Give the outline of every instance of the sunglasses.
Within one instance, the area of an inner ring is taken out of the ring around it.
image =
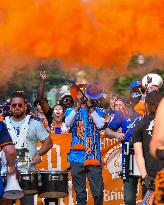
[[[67,102],[71,102],[73,100],[69,98],[66,98],[62,101]]]
[[[86,91],[86,87],[80,87],[81,92],[82,91]]]
[[[12,108],[16,108],[18,106],[20,108],[24,107],[23,106],[23,104],[19,103],[16,104],[15,102],[15,104],[11,104]]]
[[[57,112],[62,113],[63,111],[63,109],[54,109],[54,111],[52,112],[57,113]]]

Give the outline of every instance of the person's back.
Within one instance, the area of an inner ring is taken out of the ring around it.
[[[152,136],[155,120],[154,120],[157,107],[163,96],[159,91],[152,91],[146,95],[145,103],[146,115],[135,128],[135,130],[133,136],[134,149],[136,157],[136,159],[141,175],[143,182],[142,189],[143,197],[146,193],[146,191],[150,190],[154,191],[154,180],[157,173],[160,170],[164,167],[164,161],[155,159],[150,155],[150,151],[149,147]]]

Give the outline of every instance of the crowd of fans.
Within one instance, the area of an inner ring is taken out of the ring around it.
[[[163,84],[163,80],[158,74],[147,74],[141,79],[131,82],[128,88],[130,97],[126,99],[115,93],[104,94],[102,89],[96,90],[99,85],[97,82],[95,87],[90,84],[76,84],[71,86],[70,92],[59,97],[58,103],[51,108],[44,94],[45,82],[47,78],[46,74],[43,70],[40,74],[40,78],[37,98],[33,104],[34,109],[31,110],[29,104],[27,107],[26,114],[30,114],[34,119],[40,121],[48,133],[60,134],[63,133],[72,133],[72,137],[76,137],[76,143],[71,145],[70,162],[74,188],[75,188],[77,204],[82,205],[86,203],[86,178],[79,173],[83,172],[87,173],[90,181],[91,190],[94,200],[94,204],[100,205],[103,204],[103,184],[101,170],[102,163],[101,160],[101,148],[99,145],[99,134],[104,133],[107,138],[115,138],[122,142],[122,176],[124,184],[124,196],[125,204],[131,205],[136,204],[136,198],[138,179],[140,177],[142,178],[142,187],[143,199],[148,190],[155,191],[155,178],[158,172],[164,168],[164,163],[163,159],[156,159],[151,156],[149,146],[151,141],[154,125],[155,116],[158,105],[163,98],[163,94],[159,91]],[[92,142],[92,131],[90,128],[91,136],[90,140],[86,136],[86,142],[89,142],[85,156],[87,157],[88,162],[77,160],[75,154],[79,155],[82,160],[83,158],[83,153],[81,156],[82,146],[76,146],[81,145],[85,138],[77,136],[78,126],[85,128],[79,132],[85,135],[86,126],[91,127],[95,125],[96,141]],[[135,156],[140,173],[139,177],[129,173],[128,167],[130,162],[129,155],[126,151],[127,142],[129,142],[130,150]],[[7,116],[11,116],[11,100],[7,100],[4,104],[0,106],[0,119],[3,121]],[[83,124],[77,124],[77,123],[81,116],[85,119],[84,110],[88,109],[87,118],[87,125],[85,125],[85,120]],[[96,157],[91,163],[92,155],[92,146],[89,144],[95,144],[94,151],[96,148]],[[96,185],[92,178],[92,172],[97,173]],[[85,166],[81,167],[79,166],[83,163],[89,163],[86,170]],[[159,198],[159,203],[163,204],[163,198]],[[47,199],[46,203],[52,200]],[[93,171],[90,169],[96,167]],[[57,203],[57,199],[53,200],[58,204]],[[96,168],[100,165],[100,169]],[[80,187],[83,191],[80,192]]]

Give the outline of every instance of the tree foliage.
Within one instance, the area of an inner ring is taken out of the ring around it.
[[[28,70],[23,68],[18,70],[14,72],[12,77],[10,81],[7,86],[7,88],[5,92],[5,99],[7,96],[11,96],[14,92],[19,91],[24,91],[24,92],[26,96],[30,101],[34,98],[36,97],[36,95],[39,83],[39,79],[40,75],[39,75],[41,68],[39,67],[34,70]],[[45,84],[46,91],[50,90],[53,87],[59,87],[67,83],[67,77],[62,70],[58,67],[46,67],[46,71],[48,80],[46,82],[46,86]]]

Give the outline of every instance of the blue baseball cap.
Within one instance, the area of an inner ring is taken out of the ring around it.
[[[132,81],[129,87],[128,86],[128,90],[130,90],[137,87],[141,87],[142,85],[141,81],[137,80],[136,81]]]

